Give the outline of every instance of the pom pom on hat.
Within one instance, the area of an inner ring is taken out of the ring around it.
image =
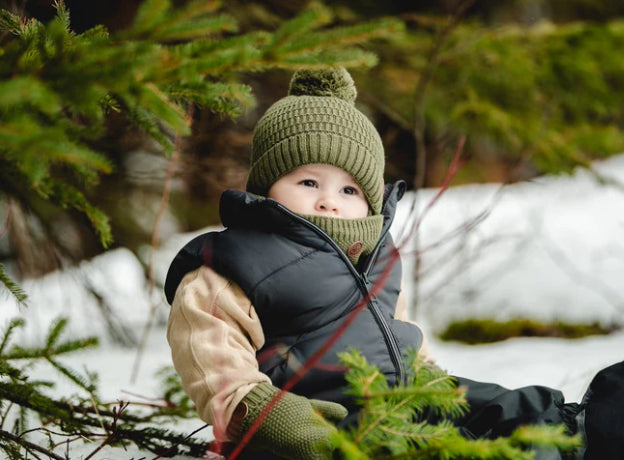
[[[289,95],[298,96],[304,95],[309,96],[336,97],[352,104],[354,104],[357,95],[357,91],[353,79],[346,69],[342,68],[331,68],[318,71],[311,71],[307,70],[295,72],[291,80],[288,93]]]
[[[259,120],[256,126],[252,143],[251,165],[247,183],[247,190],[258,195],[266,196],[272,184],[282,176],[303,165],[319,163],[333,165],[346,171],[355,179],[365,194],[373,214],[380,214],[383,198],[383,176],[385,160],[383,147],[379,134],[368,118],[356,108],[354,103],[357,93],[352,77],[345,68],[329,68],[321,70],[295,72],[290,82],[289,95],[275,102]]]

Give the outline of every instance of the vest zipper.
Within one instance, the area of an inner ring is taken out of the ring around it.
[[[368,275],[377,256],[383,240],[389,231],[389,225],[381,235],[367,263],[366,268],[362,274],[358,273],[352,262],[336,242],[322,229],[315,224],[295,213],[276,201],[277,208],[319,233],[338,253],[346,263],[352,273],[365,297],[370,296]],[[389,350],[391,359],[396,370],[397,382],[401,382],[406,383],[406,374],[404,364],[401,359],[401,354],[396,339],[389,326],[379,309],[374,299],[370,298],[368,305],[371,312],[381,330]]]
[[[375,302],[371,301],[369,304],[374,312],[374,316],[379,319],[380,326],[384,329],[388,344],[392,350],[391,354],[391,358],[397,370],[397,376],[398,382],[407,383],[407,377],[404,364],[401,358],[401,354],[395,337],[392,333],[388,325]],[[371,254],[362,275],[364,282],[364,288],[367,294],[369,292],[367,287],[369,283],[368,276],[373,265],[377,258],[382,242],[389,231],[390,226],[389,224],[380,236],[378,243]]]

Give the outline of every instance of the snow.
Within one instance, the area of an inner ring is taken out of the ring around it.
[[[15,339],[22,345],[35,345],[41,341],[48,331],[50,323],[62,316],[70,318],[68,337],[80,337],[86,335],[100,337],[107,342],[120,341],[125,344],[136,342],[135,327],[145,321],[150,308],[149,293],[142,265],[132,252],[124,248],[106,252],[90,261],[85,261],[78,266],[62,271],[53,272],[41,278],[22,281],[21,285],[28,295],[27,306],[21,306],[9,295],[0,300],[1,318],[6,321],[10,318],[21,316],[28,322],[26,327],[15,332]]]
[[[543,385],[561,390],[568,402],[580,401],[592,377],[600,370],[614,363],[624,360],[624,332],[619,332],[608,336],[598,336],[572,340],[544,338],[517,338],[498,343],[475,346],[468,346],[442,342],[434,339],[430,345],[439,365],[452,374],[480,381],[494,382],[510,388],[517,388],[529,385]]]
[[[402,249],[404,272],[404,287],[412,300],[417,297],[417,306],[410,314],[427,333],[430,348],[438,363],[449,372],[476,380],[495,382],[511,388],[537,384],[561,389],[568,401],[579,401],[595,372],[624,358],[624,331],[605,336],[571,340],[544,338],[518,338],[492,344],[473,346],[439,341],[435,334],[452,320],[473,317],[503,320],[518,317],[583,323],[599,322],[605,325],[624,324],[624,286],[620,280],[624,269],[624,248],[620,236],[624,227],[624,155],[594,164],[596,174],[580,169],[571,177],[543,177],[532,182],[502,186],[498,184],[459,186],[448,189],[429,210],[424,211],[438,190],[426,190],[416,198],[418,212],[413,213],[413,195],[408,194],[400,203],[393,232]],[[405,240],[404,224],[413,222],[415,216],[423,218],[415,238]],[[422,257],[418,288],[414,287],[414,256],[418,246]]]
[[[558,319],[573,322],[624,323],[624,284],[620,282],[624,267],[624,246],[620,241],[624,223],[624,155],[595,164],[596,171],[611,183],[604,185],[584,169],[569,177],[546,177],[527,183],[503,186],[496,184],[451,187],[429,210],[424,211],[438,190],[424,190],[417,195],[417,212],[412,212],[413,193],[402,199],[392,231],[403,253],[404,287],[410,299],[417,299],[417,306],[410,313],[429,337],[429,346],[438,363],[449,372],[476,380],[495,382],[511,388],[537,384],[561,389],[569,401],[579,401],[592,376],[601,368],[624,359],[624,332],[575,340],[544,338],[520,338],[492,344],[472,346],[440,341],[434,334],[454,319],[470,317]],[[28,308],[20,307],[9,296],[0,297],[0,323],[7,324],[12,317],[25,317],[27,325],[15,334],[15,343],[26,346],[43,342],[49,324],[62,315],[70,319],[68,337],[100,336],[102,344],[98,349],[65,356],[61,362],[78,370],[87,369],[98,373],[102,398],[132,400],[159,396],[156,371],[171,364],[165,331],[168,308],[160,289],[169,263],[179,248],[199,232],[172,236],[152,255],[157,286],[152,292],[144,276],[144,268],[152,256],[147,248],[140,252],[141,261],[125,248],[113,250],[71,269],[22,283],[30,298]],[[155,308],[155,321],[141,358],[137,381],[130,381],[137,356],[136,348],[153,304]],[[55,380],[58,394],[65,394],[73,388],[60,376],[54,376],[45,365],[34,368],[34,376]],[[414,254],[417,247],[422,254],[419,285],[414,284]],[[97,458],[136,458],[142,456],[132,451],[109,452]],[[404,237],[415,214],[423,219],[416,232]],[[198,418],[177,428],[190,432],[204,425]],[[210,440],[209,428],[200,434]]]
[[[574,177],[546,177],[533,182],[505,186],[494,185],[455,187],[446,192],[424,219],[419,235],[423,252],[423,274],[418,290],[419,308],[418,318],[429,322],[438,331],[451,319],[479,316],[500,319],[518,316],[550,320],[563,319],[573,322],[623,323],[624,317],[624,295],[619,276],[624,268],[624,248],[618,237],[624,227],[624,193],[619,187],[601,185],[586,171],[578,171]],[[595,169],[624,184],[624,163],[621,156],[597,165]],[[485,219],[470,230],[461,232],[453,238],[447,238],[448,231],[470,221],[481,213],[489,213]],[[413,251],[411,247],[405,250],[406,286],[413,285]],[[405,218],[413,196],[401,202],[401,217]],[[421,209],[430,200],[430,192],[418,197]],[[425,249],[436,243],[444,243],[438,247]]]

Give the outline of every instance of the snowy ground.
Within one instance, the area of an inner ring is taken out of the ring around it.
[[[422,251],[421,279],[416,290],[412,268],[415,240],[402,237],[410,221],[411,195],[402,201],[392,234],[403,244],[405,288],[411,298],[418,298],[418,306],[412,314],[429,336],[431,350],[440,365],[450,372],[476,380],[496,382],[512,388],[536,383],[561,389],[570,401],[579,400],[591,377],[602,367],[624,359],[624,332],[578,340],[523,338],[488,345],[470,346],[436,340],[435,333],[451,319],[474,316],[504,319],[518,316],[583,322],[624,323],[624,284],[620,283],[624,267],[624,246],[620,239],[624,225],[624,192],[619,185],[600,185],[588,172],[580,172],[569,178],[543,178],[534,182],[503,187],[492,185],[451,188],[425,215],[418,230],[418,246]],[[158,395],[158,382],[153,372],[171,363],[164,330],[167,308],[158,289],[150,294],[140,262],[127,250],[120,249],[107,253],[73,270],[22,283],[31,298],[28,309],[20,308],[9,297],[0,297],[0,322],[5,323],[12,317],[23,316],[28,326],[16,334],[15,342],[25,346],[42,342],[51,320],[62,315],[70,318],[70,337],[97,335],[103,340],[101,348],[63,359],[70,367],[98,372],[104,398],[138,400],[137,395],[152,397]],[[140,362],[138,378],[131,382],[137,347],[117,345],[117,341],[138,342],[152,303],[156,305],[155,323]],[[155,256],[156,278],[162,282],[171,257],[192,235],[179,235],[166,241]],[[597,170],[608,179],[624,184],[624,155],[596,165]],[[430,189],[418,195],[418,216],[436,192]],[[107,452],[95,458],[141,458],[136,452]],[[190,432],[203,424],[197,419],[179,428]],[[64,393],[70,389],[59,376],[56,391]],[[35,369],[36,375],[51,378],[49,368]],[[484,218],[475,227],[468,225],[480,216]]]
[[[575,322],[599,322],[605,325],[624,324],[624,246],[621,237],[624,226],[624,155],[594,165],[605,186],[594,175],[582,170],[571,177],[545,177],[532,182],[502,187],[496,184],[455,187],[447,191],[424,216],[418,232],[418,242],[402,239],[410,215],[414,215],[409,195],[402,201],[393,233],[399,243],[403,243],[404,285],[411,298],[418,297],[417,308],[412,314],[430,338],[430,347],[439,364],[452,373],[477,380],[496,382],[509,387],[539,384],[561,389],[569,401],[580,400],[593,374],[607,365],[624,360],[624,331],[607,336],[572,340],[540,338],[523,338],[487,345],[471,346],[442,342],[434,337],[452,318],[485,317],[503,320],[516,317]],[[414,250],[416,243],[422,252],[421,280],[416,289],[414,282]],[[421,216],[437,191],[429,190],[418,196],[417,216]]]

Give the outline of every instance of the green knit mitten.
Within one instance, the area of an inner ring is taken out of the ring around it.
[[[345,418],[348,412],[342,405],[333,402],[311,399],[285,392],[276,403],[271,401],[280,393],[280,389],[268,383],[260,383],[251,390],[245,397],[242,402],[247,408],[247,414],[240,420],[233,419],[228,428],[229,433],[245,433],[252,425],[268,404],[274,404],[251,440],[249,445],[250,449],[269,451],[281,457],[291,460],[323,460],[331,457],[331,450],[329,436],[333,429],[324,419],[336,422]]]

